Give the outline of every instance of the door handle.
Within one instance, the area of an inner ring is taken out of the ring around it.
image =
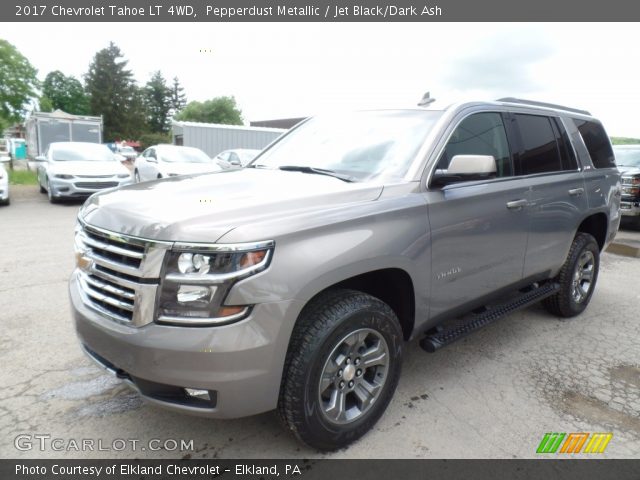
[[[525,199],[518,199],[520,200],[516,200],[508,202],[507,203],[506,205],[508,209],[517,210],[519,210],[528,205],[528,201]]]
[[[570,189],[568,192],[570,196],[581,196],[584,192],[584,188],[576,188],[574,189]]]

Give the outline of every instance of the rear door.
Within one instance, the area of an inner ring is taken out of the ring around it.
[[[513,117],[519,145],[516,157],[516,173],[525,179],[531,190],[528,212],[529,218],[529,237],[527,246],[524,270],[524,278],[555,273],[565,260],[576,230],[588,207],[584,179],[581,171],[578,167],[576,156],[562,121],[558,117],[545,115],[516,113]]]
[[[432,237],[432,267],[430,313],[431,318],[460,311],[501,289],[521,281],[527,239],[528,223],[527,208],[529,191],[527,180],[514,175],[513,158],[507,134],[509,128],[507,115],[497,112],[479,112],[468,115],[457,122],[438,160],[437,169],[446,170],[451,159],[456,155],[492,155],[496,161],[496,175],[482,180],[466,181],[450,184],[442,188],[428,187],[426,194],[429,211],[429,220]]]

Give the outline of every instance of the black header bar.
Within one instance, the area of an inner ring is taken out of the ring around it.
[[[1,21],[34,22],[206,22],[453,22],[558,21],[640,21],[640,3],[627,0],[563,0],[395,0],[390,2],[378,0],[194,0],[1,0],[0,5],[0,17]]]

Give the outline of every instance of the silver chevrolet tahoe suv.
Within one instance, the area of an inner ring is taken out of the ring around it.
[[[217,418],[241,417],[276,409],[287,428],[308,445],[325,450],[340,448],[364,435],[383,414],[397,386],[405,342],[415,339],[430,353],[513,311],[541,300],[552,315],[569,318],[583,312],[596,286],[600,253],[614,237],[620,221],[620,179],[609,140],[601,124],[585,111],[515,99],[453,105],[443,110],[425,109],[370,111],[309,119],[278,139],[243,170],[179,177],[133,185],[93,195],[80,210],[75,237],[77,266],[70,280],[70,294],[78,337],[86,354],[133,387],[149,402],[182,412]]]

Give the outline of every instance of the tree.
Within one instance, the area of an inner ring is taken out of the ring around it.
[[[144,93],[148,127],[152,133],[167,133],[169,130],[169,115],[171,108],[171,101],[172,91],[167,85],[165,80],[160,71],[156,71],[146,85]]]
[[[153,145],[170,143],[172,142],[171,135],[167,134],[153,133],[146,133],[141,135],[138,140],[140,144],[140,148],[143,150]]]
[[[39,100],[39,106],[38,111],[43,112],[52,112],[54,108],[53,107],[53,102],[46,96],[41,96]]]
[[[43,83],[42,91],[43,95],[51,102],[52,109],[59,109],[71,114],[82,115],[86,115],[90,113],[89,99],[83,88],[82,84],[74,76],[67,76],[57,70],[48,73]],[[41,99],[41,108],[43,103]]]
[[[174,117],[176,120],[235,125],[242,125],[243,123],[241,112],[237,105],[234,97],[223,96],[201,102],[195,101],[189,102],[185,108]]]
[[[23,55],[11,44],[5,40],[0,39],[0,129],[4,129],[12,123],[22,120],[31,101],[37,98],[37,91],[39,84],[37,77],[37,71]]]
[[[171,100],[170,98],[171,109],[170,116],[174,116],[182,110],[184,109],[187,104],[186,96],[184,92],[184,88],[180,85],[178,77],[174,77],[173,82],[171,89]]]
[[[95,115],[102,115],[104,124],[104,139],[111,140],[136,137],[136,131],[144,130],[144,119],[143,104],[139,89],[135,83],[132,72],[126,68],[128,61],[122,60],[123,56],[122,51],[111,41],[108,47],[97,52],[85,76],[86,90],[90,97],[90,110]],[[142,124],[138,123],[142,116]]]

